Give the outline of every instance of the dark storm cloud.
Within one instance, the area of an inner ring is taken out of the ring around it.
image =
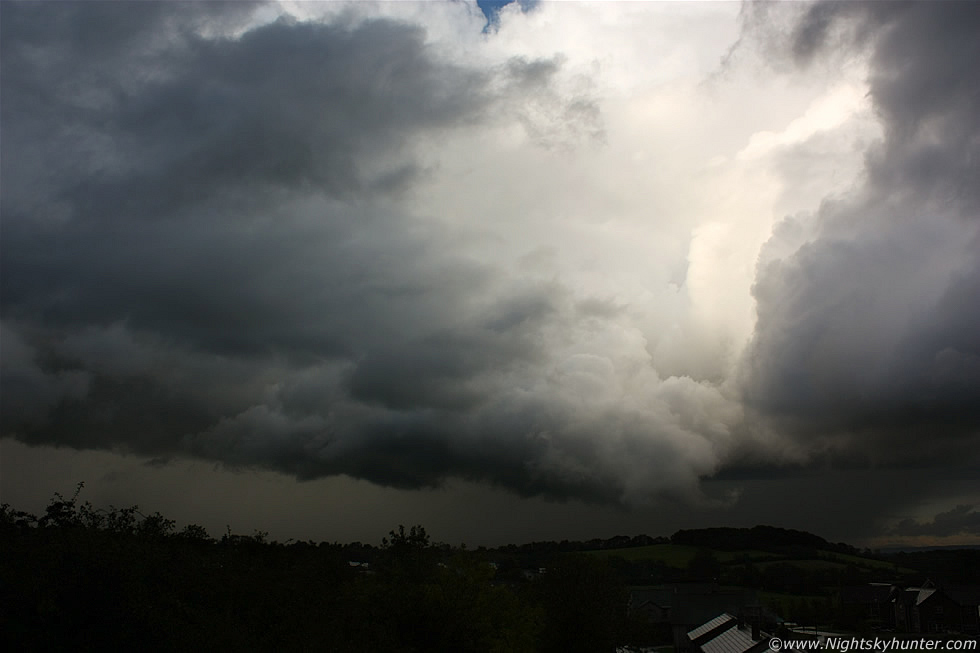
[[[883,140],[866,154],[866,177],[860,187],[846,195],[826,199],[815,215],[786,218],[762,251],[754,293],[758,308],[757,331],[744,359],[746,400],[781,430],[798,433],[813,451],[825,450],[882,462],[975,464],[980,421],[980,186],[980,83],[973,62],[980,58],[980,6],[971,2],[833,3],[814,4],[803,12],[786,47],[799,66],[814,66],[822,59],[868,50],[870,96],[883,127]]]
[[[525,100],[564,117],[547,138],[568,139],[580,123],[598,130],[598,111],[583,97],[566,98],[550,84],[562,61],[517,59],[489,73],[444,61],[433,53],[422,28],[381,18],[308,24],[286,19],[247,28],[259,8],[228,3],[4,4],[2,28],[3,196],[2,278],[4,433],[30,443],[122,450],[165,458],[190,454],[235,465],[262,465],[306,478],[342,473],[397,487],[434,486],[449,475],[496,483],[523,494],[617,499],[623,486],[610,470],[588,469],[596,447],[592,433],[560,398],[515,386],[511,375],[544,358],[545,331],[560,335],[559,317],[576,313],[560,284],[526,282],[453,253],[452,235],[413,215],[398,201],[427,170],[410,146],[453,129],[520,114]]]
[[[249,31],[240,38],[205,39],[188,33],[146,55],[145,67],[116,63],[141,50],[128,39],[71,38],[34,44],[20,35],[50,23],[54,38],[81,16],[80,32],[89,29],[88,9],[69,6],[64,20],[29,6],[4,10],[4,318],[43,318],[47,325],[125,320],[135,328],[159,329],[205,349],[248,354],[272,341],[289,350],[306,346],[328,353],[345,348],[342,335],[319,329],[327,314],[340,331],[369,320],[349,313],[379,301],[398,303],[432,285],[421,261],[434,257],[429,238],[385,242],[384,233],[398,217],[389,206],[358,210],[329,201],[331,197],[383,196],[405,186],[420,169],[417,162],[399,152],[406,138],[428,128],[445,128],[475,118],[485,106],[480,75],[434,61],[425,50],[421,29],[380,19],[349,28],[281,21]],[[113,7],[110,15],[136,13],[141,20],[115,20],[147,30],[179,20],[156,9]],[[315,197],[318,205],[283,208],[301,192]],[[349,243],[357,233],[370,244],[360,250]],[[359,254],[365,262],[343,261]],[[468,272],[455,276],[465,286]]]
[[[950,510],[936,515],[932,521],[923,523],[910,519],[904,519],[893,527],[892,534],[902,536],[928,536],[945,537],[964,534],[973,535],[980,535],[980,512],[974,509],[974,505],[959,505]]]
[[[698,497],[698,481],[728,467],[729,478],[768,476],[772,464],[824,455],[840,464],[975,462],[980,380],[977,154],[977,86],[968,64],[977,58],[974,5],[821,5],[799,8],[781,52],[800,69],[869,51],[871,95],[885,138],[867,154],[864,186],[783,221],[761,253],[755,290],[759,323],[743,362],[740,390],[751,413],[747,422],[724,372],[700,374],[690,361],[713,358],[711,369],[728,369],[698,336],[663,339],[659,323],[683,332],[688,308],[711,316],[717,293],[699,295],[692,309],[687,286],[716,284],[724,275],[710,245],[679,236],[684,274],[661,306],[654,274],[633,290],[633,258],[617,261],[616,238],[644,240],[661,217],[637,217],[637,230],[619,231],[608,211],[630,213],[621,188],[585,163],[608,136],[590,67],[566,71],[575,54],[479,50],[469,62],[416,25],[341,11],[327,21],[273,20],[275,8],[230,3],[4,4],[0,36],[3,130],[0,261],[3,343],[3,432],[29,443],[129,451],[162,459],[195,456],[233,466],[264,466],[304,478],[343,474],[401,488],[438,486],[447,477],[489,482],[524,495],[642,502],[655,495]],[[643,157],[630,146],[596,160],[632,167]],[[526,188],[478,187],[521,175],[535,177]],[[518,263],[545,244],[554,256],[523,268]]]
[[[139,29],[151,31],[174,22],[188,22],[183,5],[171,10],[178,18],[163,13],[167,3],[148,3],[154,11],[95,5],[95,12],[139,16],[143,21],[115,19],[124,34],[130,22],[138,23],[131,39],[72,38],[76,19],[84,18],[76,31],[98,31],[88,9],[71,7],[71,16],[53,22],[58,26],[68,23],[66,44],[34,44],[20,38],[20,30],[31,30],[30,19],[48,21],[47,11],[15,6],[5,24],[5,83],[9,89],[3,112],[19,126],[11,136],[38,135],[44,127],[57,127],[60,137],[43,143],[64,152],[91,152],[84,169],[90,173],[60,192],[88,217],[172,215],[186,205],[257,183],[267,189],[313,186],[329,194],[348,196],[399,187],[413,163],[394,156],[406,136],[420,127],[443,127],[472,118],[485,104],[480,76],[457,67],[437,63],[426,50],[422,28],[380,19],[349,27],[297,22],[285,19],[246,32],[239,38],[204,38],[184,29],[154,46],[139,43]],[[384,154],[386,169],[365,171],[366,157]],[[121,212],[120,197],[130,203]]]
[[[377,402],[391,408],[433,407],[462,409],[479,403],[485,389],[471,384],[481,372],[492,368],[504,373],[509,365],[532,362],[540,354],[532,338],[551,311],[548,295],[517,298],[505,305],[495,306],[492,315],[481,323],[449,330],[440,330],[396,348],[380,347],[361,360],[349,379],[349,389],[353,397],[363,401]]]

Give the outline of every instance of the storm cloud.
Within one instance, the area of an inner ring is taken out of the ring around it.
[[[784,44],[798,67],[814,66],[820,58],[864,51],[869,54],[868,93],[882,126],[882,139],[867,150],[862,181],[854,188],[825,199],[815,211],[785,219],[764,247],[753,292],[759,313],[754,336],[747,352],[745,395],[753,408],[777,420],[783,432],[795,433],[807,447],[875,463],[939,462],[957,459],[975,466],[980,422],[980,203],[977,191],[980,120],[980,84],[969,68],[980,53],[975,36],[980,13],[973,3],[826,3],[807,8]]]
[[[651,485],[672,491],[712,468],[714,457],[702,433],[689,443],[694,418],[662,407],[620,405],[609,358],[555,351],[604,326],[600,311],[581,313],[575,292],[562,282],[527,279],[496,264],[461,254],[456,240],[475,237],[413,211],[405,195],[438,164],[419,155],[418,143],[450,137],[452,130],[516,122],[536,148],[569,148],[601,138],[601,115],[587,93],[567,93],[555,83],[563,58],[512,56],[485,68],[449,61],[428,44],[423,27],[386,17],[339,17],[333,22],[280,18],[256,22],[262,8],[202,18],[197,7],[66,5],[4,8],[3,296],[4,344],[5,432],[32,443],[121,450],[157,456],[196,455],[234,465],[262,465],[308,478],[343,473],[399,488],[432,485],[451,475],[495,482],[522,493],[620,500],[628,484],[648,481],[624,479],[618,461],[634,454],[678,468]],[[683,380],[652,388],[666,406],[703,399],[686,397]],[[104,36],[102,14],[112,17]]]
[[[922,523],[911,519],[904,519],[894,527],[893,532],[898,535],[918,536],[925,535],[940,537],[961,534],[980,535],[980,513],[971,505],[958,505],[950,510],[936,515],[931,522]]]
[[[29,444],[116,451],[164,460],[184,457],[279,471],[303,479],[345,475],[396,488],[428,488],[455,479],[491,484],[522,495],[640,505],[667,498],[702,507],[727,505],[739,492],[708,498],[701,482],[825,466],[976,464],[980,424],[980,196],[978,192],[978,9],[971,3],[834,3],[796,6],[645,3],[526,3],[495,8],[492,24],[470,3],[289,4],[4,3],[0,64],[3,151],[0,160],[3,434]]]

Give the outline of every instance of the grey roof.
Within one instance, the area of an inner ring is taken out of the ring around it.
[[[736,621],[735,617],[727,613],[723,614],[687,632],[687,635],[692,641],[716,629]]]
[[[919,605],[935,593],[936,589],[921,589],[918,594],[916,601],[916,605]]]
[[[751,637],[751,630],[743,630],[736,627],[727,629],[712,639],[701,644],[701,648],[704,653],[745,653],[757,646],[768,647],[767,638],[756,640]]]
[[[920,590],[920,588],[906,588],[906,589],[894,595],[893,602],[906,605],[910,605],[914,604]]]

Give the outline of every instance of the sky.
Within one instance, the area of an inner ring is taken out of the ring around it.
[[[266,531],[275,539],[377,542],[397,524],[423,524],[436,540],[470,545],[669,533],[681,528],[772,524],[862,546],[980,543],[980,77],[980,4],[969,2],[456,2],[106,3],[2,3],[0,18],[0,502],[39,513],[57,491],[103,506],[133,505],[219,533]]]

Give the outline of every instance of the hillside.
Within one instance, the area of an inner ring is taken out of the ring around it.
[[[69,500],[57,495],[41,517],[0,506],[0,640],[9,650],[134,648],[170,650],[204,646],[217,649],[309,650],[324,642],[341,651],[401,650],[396,644],[413,643],[403,650],[542,651],[599,650],[647,632],[627,615],[630,587],[672,583],[707,583],[747,588],[779,616],[807,624],[839,623],[835,597],[840,587],[873,582],[919,583],[928,575],[938,582],[973,583],[980,566],[980,550],[935,551],[875,556],[804,533],[767,527],[683,531],[668,539],[642,535],[581,542],[542,542],[472,550],[431,542],[423,527],[393,530],[379,545],[268,541],[266,534],[211,536],[198,525],[177,531],[173,521],[132,508],[103,510],[77,502],[77,494]],[[720,531],[725,533],[724,545],[703,546],[718,541]]]

